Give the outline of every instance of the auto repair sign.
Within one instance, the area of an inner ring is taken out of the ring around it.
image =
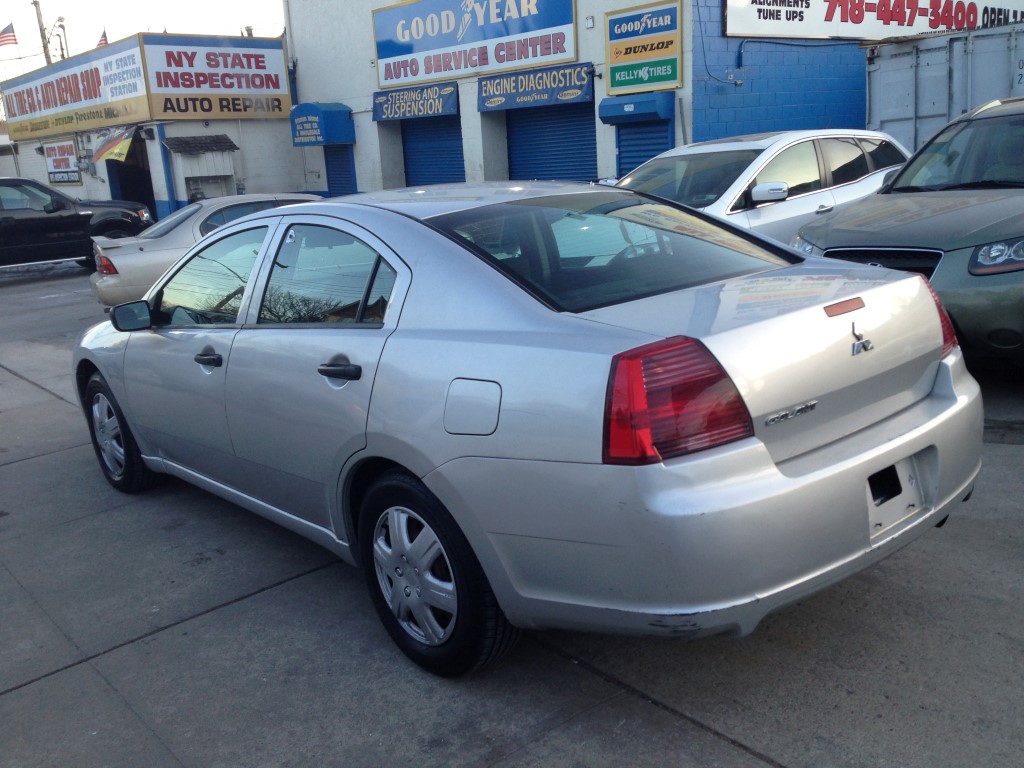
[[[373,11],[378,83],[383,88],[545,66],[576,61],[575,0],[418,0]]]
[[[727,0],[725,25],[727,36],[758,37],[834,38],[875,40],[924,34],[999,26],[1024,21],[1024,0],[999,0],[993,3],[966,2],[962,0]]]
[[[611,95],[672,89],[681,87],[681,44],[680,7],[678,2],[634,6],[626,10],[606,13],[607,67],[607,91]]]

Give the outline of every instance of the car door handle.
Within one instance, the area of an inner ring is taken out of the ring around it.
[[[834,205],[820,205],[815,212],[817,214],[822,214],[830,212],[834,210]]]
[[[215,367],[220,367],[223,363],[223,359],[220,354],[212,353],[197,353],[194,358],[195,362],[201,365]]]
[[[358,365],[349,363],[343,364],[333,364],[325,363],[318,366],[318,373],[325,377],[337,379],[352,380],[357,380],[361,378],[362,368]]]

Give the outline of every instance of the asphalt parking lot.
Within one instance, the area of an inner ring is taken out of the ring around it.
[[[528,633],[505,662],[482,674],[454,681],[437,679],[413,666],[393,645],[373,612],[361,575],[312,543],[173,479],[142,496],[121,496],[102,480],[72,388],[70,350],[80,330],[104,317],[80,268],[62,266],[0,270],[0,766],[148,766],[479,766],[972,767],[1020,767],[1024,728],[1024,589],[1024,535],[1020,524],[1024,477],[1024,392],[1015,373],[997,370],[979,371],[986,402],[984,465],[975,494],[945,524],[867,572],[769,617],[751,637],[691,642],[553,632]]]

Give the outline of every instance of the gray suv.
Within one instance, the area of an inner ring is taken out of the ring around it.
[[[881,190],[804,226],[790,244],[804,253],[917,272],[927,277],[948,311],[970,359],[992,358],[1024,365],[1024,98],[1015,98],[989,102],[953,120],[919,150]]]

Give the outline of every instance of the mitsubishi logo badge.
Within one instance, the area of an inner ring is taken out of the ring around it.
[[[865,338],[863,333],[858,333],[855,322],[851,324],[852,334],[855,339],[855,341],[852,346],[852,355],[855,356],[863,352],[870,351],[873,347],[871,340]]]

